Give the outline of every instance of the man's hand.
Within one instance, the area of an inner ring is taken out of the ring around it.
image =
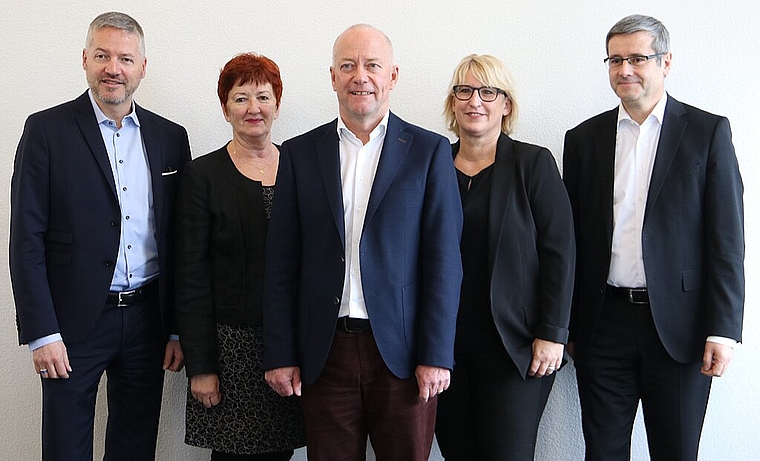
[[[552,374],[561,367],[564,348],[563,344],[536,338],[532,345],[532,360],[528,370],[528,375],[533,377],[540,378]]]
[[[283,367],[280,368],[269,370],[265,372],[265,380],[271,388],[281,396],[285,397],[293,395],[301,396],[302,385],[299,367]]]
[[[167,342],[163,364],[163,369],[178,372],[183,368],[184,362],[184,356],[180,344],[178,340],[172,339]]]
[[[65,345],[62,341],[57,341],[41,347],[32,351],[33,362],[35,370],[42,378],[53,379],[57,379],[61,378],[65,379],[69,378],[69,374],[72,370],[69,361]]]
[[[419,397],[422,402],[428,402],[429,399],[441,393],[449,387],[450,383],[450,370],[443,368],[430,366],[420,365],[416,369],[415,374],[419,389]]]
[[[730,362],[733,356],[733,348],[725,345],[709,341],[707,340],[703,357],[703,364],[701,368],[701,374],[712,377],[720,377],[725,373]]]
[[[220,403],[221,399],[221,394],[219,388],[219,380],[217,374],[202,374],[190,377],[190,381],[191,393],[195,399],[202,403],[207,409]]]

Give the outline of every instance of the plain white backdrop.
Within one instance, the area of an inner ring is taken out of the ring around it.
[[[407,120],[446,135],[441,111],[452,71],[462,57],[470,53],[491,53],[505,62],[516,78],[521,116],[514,138],[548,147],[560,161],[564,132],[582,121],[617,104],[603,63],[605,34],[617,20],[633,12],[653,15],[670,29],[674,62],[665,89],[682,101],[730,118],[745,189],[747,298],[743,344],[737,349],[727,377],[715,380],[702,439],[701,460],[751,461],[760,458],[760,402],[753,388],[760,380],[760,370],[752,360],[760,354],[758,327],[759,241],[758,204],[760,93],[757,88],[760,8],[755,0],[665,2],[653,0],[630,2],[534,1],[530,2],[427,0],[386,0],[382,2],[323,0],[285,0],[264,2],[116,0],[44,1],[0,0],[0,116],[0,188],[7,196],[0,203],[0,397],[0,431],[6,441],[0,449],[0,460],[32,460],[40,458],[40,387],[27,348],[17,346],[14,309],[7,268],[8,192],[16,147],[27,115],[75,97],[87,89],[80,58],[89,21],[102,11],[119,10],[134,16],[145,29],[148,61],[147,74],[134,98],[141,104],[187,127],[194,157],[222,146],[230,137],[230,129],[222,117],[215,91],[219,68],[236,53],[256,50],[280,64],[284,86],[280,120],[274,124],[273,141],[280,142],[335,117],[338,109],[328,76],[333,39],[346,27],[357,22],[371,23],[385,32],[394,43],[401,79],[391,95],[391,110]],[[560,372],[540,429],[536,460],[559,461],[583,459],[583,442],[573,368],[569,366]],[[208,452],[183,445],[185,382],[184,372],[167,376],[157,460],[208,460]],[[648,460],[645,431],[639,417],[634,433],[633,460]],[[100,399],[96,422],[96,459],[101,459],[106,403]],[[294,459],[307,459],[301,449]],[[441,460],[436,450],[430,459]]]

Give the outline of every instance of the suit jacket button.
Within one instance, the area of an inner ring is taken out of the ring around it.
[[[111,267],[113,264],[113,263],[109,261],[105,263],[106,268],[107,267]]]
[[[340,303],[341,302],[339,297],[335,297],[333,301],[334,303],[334,305],[339,305]]]

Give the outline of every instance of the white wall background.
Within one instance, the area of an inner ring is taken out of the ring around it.
[[[0,0],[0,117],[0,190],[8,192],[15,149],[27,115],[78,96],[87,87],[80,62],[87,25],[99,13],[115,9],[133,15],[145,28],[148,60],[147,76],[136,95],[136,101],[187,127],[194,157],[222,146],[230,137],[230,130],[221,115],[215,89],[219,68],[237,52],[257,51],[275,60],[281,68],[285,88],[280,116],[272,137],[277,143],[335,117],[337,106],[328,75],[333,40],[348,25],[366,21],[385,31],[394,43],[401,81],[392,94],[392,110],[407,120],[446,135],[440,111],[453,68],[466,53],[490,53],[505,61],[517,80],[522,114],[515,138],[549,147],[560,159],[564,132],[583,120],[616,104],[603,63],[605,33],[619,19],[634,12],[652,15],[663,21],[671,32],[674,63],[666,87],[677,99],[729,117],[732,123],[735,146],[745,182],[747,295],[744,344],[738,349],[728,375],[715,381],[702,440],[701,460],[755,461],[760,455],[760,402],[753,388],[760,379],[760,369],[752,359],[760,354],[758,305],[760,241],[757,149],[760,145],[758,65],[760,7],[756,0],[667,2],[650,0],[636,2],[524,1],[386,0],[382,2],[323,0],[283,0],[270,2],[117,0],[44,1]],[[0,271],[0,429],[5,441],[0,447],[0,460],[31,460],[40,458],[40,387],[27,349],[18,347],[7,264]],[[561,370],[542,423],[536,460],[582,460],[583,444],[573,368]],[[167,376],[157,460],[206,460],[207,452],[183,445],[185,373]],[[8,198],[0,200],[0,261],[7,261]],[[633,460],[647,460],[646,436],[639,418],[635,429]],[[99,402],[96,426],[96,458],[102,458],[105,402]],[[301,449],[295,459],[306,459]]]

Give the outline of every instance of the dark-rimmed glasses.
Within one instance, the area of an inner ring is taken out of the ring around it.
[[[505,91],[496,87],[484,86],[478,88],[467,85],[455,85],[453,88],[453,93],[457,100],[466,101],[471,99],[473,95],[477,92],[480,98],[483,102],[491,102],[497,99],[498,95],[501,94],[507,95]]]
[[[608,65],[608,67],[612,68],[616,68],[622,66],[623,61],[628,61],[629,64],[634,67],[640,67],[644,65],[651,59],[665,55],[667,53],[657,53],[649,55],[636,55],[625,57],[608,57],[604,59],[604,63]]]

